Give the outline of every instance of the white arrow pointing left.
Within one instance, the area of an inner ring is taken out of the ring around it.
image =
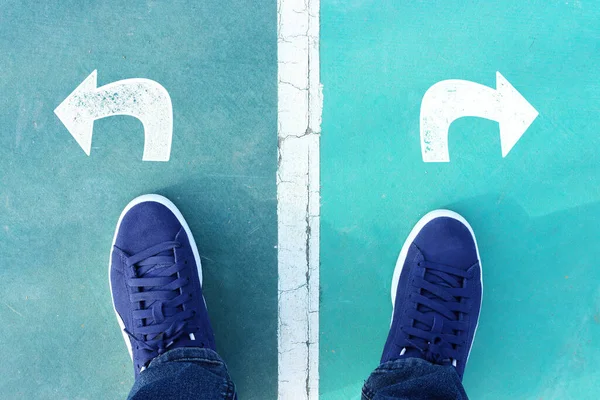
[[[91,150],[94,121],[106,117],[120,115],[132,116],[140,120],[144,127],[145,138],[143,156],[143,161],[168,161],[170,156],[173,126],[173,116],[171,99],[166,89],[155,81],[139,78],[122,80],[97,88],[97,71],[95,70],[53,111],[89,157]]]

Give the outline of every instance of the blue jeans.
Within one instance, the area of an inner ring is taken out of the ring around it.
[[[224,362],[214,350],[203,348],[176,348],[156,357],[150,364],[147,369],[140,374],[129,395],[128,399],[160,400],[183,400],[192,399],[215,400],[236,400],[235,387],[230,377]]]
[[[454,367],[435,365],[425,360],[416,358],[394,360],[381,364],[371,375],[365,383],[362,390],[362,400],[382,400],[386,399],[403,400],[464,400],[468,399],[459,377]]]
[[[212,400],[231,400],[236,398],[235,387],[229,375],[224,361],[213,350],[200,348],[178,348],[169,351],[153,360],[145,371],[141,373],[130,392],[129,399],[162,400],[176,399],[181,400],[195,399]],[[422,359],[412,358],[392,361],[380,365],[366,381],[362,391],[362,400],[468,400],[454,367],[434,365]]]

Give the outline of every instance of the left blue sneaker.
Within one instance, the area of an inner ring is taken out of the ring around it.
[[[420,358],[439,365],[453,365],[462,380],[477,326],[481,305],[483,289],[480,259],[475,237],[472,229],[465,219],[456,213],[446,210],[437,210],[425,215],[412,230],[400,253],[393,276],[392,289],[393,316],[389,334],[384,349],[381,362],[402,358]]]
[[[214,335],[210,324],[202,290],[202,275],[200,259],[192,233],[180,212],[170,200],[158,195],[143,195],[130,202],[120,216],[114,237],[109,268],[110,284],[114,307],[121,330],[134,365],[136,379],[154,358],[168,350],[179,347],[206,347],[215,350]]]

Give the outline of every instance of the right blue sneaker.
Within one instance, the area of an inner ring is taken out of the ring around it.
[[[448,210],[436,210],[425,215],[413,229],[402,248],[394,271],[391,294],[393,307],[392,322],[381,360],[382,363],[401,358],[420,358],[439,365],[453,365],[462,380],[477,326],[482,300],[482,273],[476,240],[472,229],[465,219],[456,213]]]

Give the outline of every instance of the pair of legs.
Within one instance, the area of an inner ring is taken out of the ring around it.
[[[121,214],[114,237],[109,272],[112,296],[117,318],[134,365],[135,383],[129,395],[130,399],[236,399],[235,387],[224,362],[215,351],[215,341],[202,292],[202,274],[199,254],[192,233],[178,209],[166,198],[156,195],[146,195],[133,200]],[[415,226],[402,249],[393,275],[392,288],[393,315],[388,337],[379,366],[366,381],[362,391],[363,399],[443,400],[467,399],[461,382],[478,321],[482,294],[481,268],[475,237],[468,223],[457,214],[446,210],[439,210],[428,214]]]

